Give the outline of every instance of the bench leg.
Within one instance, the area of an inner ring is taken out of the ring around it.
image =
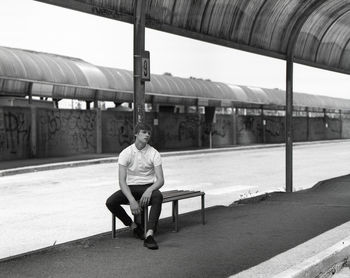
[[[201,212],[202,220],[202,224],[205,225],[205,195],[201,195]]]
[[[115,216],[112,212],[112,238],[115,238],[116,236],[116,221]]]
[[[172,213],[173,211],[172,215],[173,213],[173,222],[175,222],[175,224],[174,231],[177,232],[178,232],[178,200],[176,200],[172,202],[173,204]]]
[[[143,214],[144,220],[144,233],[146,239],[147,228],[148,222],[148,207],[147,205],[143,208],[144,216]]]

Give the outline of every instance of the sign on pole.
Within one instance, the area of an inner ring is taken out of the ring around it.
[[[142,66],[141,81],[145,82],[146,81],[150,81],[150,52],[148,51],[144,51],[142,55],[142,60],[141,58]]]

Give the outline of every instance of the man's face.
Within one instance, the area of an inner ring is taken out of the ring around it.
[[[148,143],[148,142],[150,139],[151,135],[151,131],[147,130],[143,130],[141,129],[136,135],[136,140],[138,140],[140,142],[144,143]]]

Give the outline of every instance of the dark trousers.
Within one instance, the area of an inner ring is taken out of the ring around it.
[[[121,206],[122,205],[129,204],[128,200],[121,190],[119,190],[113,194],[107,199],[106,204],[107,208],[119,218],[125,226],[131,226],[132,220],[129,216]],[[158,221],[160,216],[163,198],[163,196],[159,190],[153,190],[150,201],[151,208],[147,228],[156,231]],[[151,184],[147,185],[130,185],[129,187],[132,194],[137,202],[141,198],[144,192]],[[140,218],[143,219],[143,217]]]

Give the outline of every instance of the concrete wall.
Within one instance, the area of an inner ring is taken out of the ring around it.
[[[37,109],[37,153],[38,157],[61,156],[88,153],[96,153],[96,111],[90,110],[69,110],[47,109]]]
[[[285,135],[285,121],[283,117],[277,117],[265,116],[264,119],[266,123],[264,129],[265,127],[265,138],[264,142],[279,143],[284,141]]]
[[[265,116],[264,118],[266,122],[265,129],[265,140],[262,142],[273,143],[281,143],[285,141],[285,118],[280,116],[280,117]],[[293,141],[307,141],[307,117],[293,117],[293,128],[294,126],[293,135]]]
[[[342,132],[342,138],[350,138],[350,115],[346,116],[344,116],[342,120],[342,126],[341,124]]]
[[[239,145],[245,145],[261,143],[262,141],[262,128],[261,117],[259,116],[238,116],[237,125],[238,135],[237,141]]]
[[[102,153],[118,153],[134,141],[133,128],[133,112],[118,111],[108,110],[102,112]],[[153,126],[154,113],[146,113],[146,121],[149,125]],[[155,137],[157,133],[156,127],[153,127],[153,137]],[[154,138],[152,138],[149,144],[155,145]]]
[[[108,153],[119,152],[127,146],[133,142],[133,114],[130,112],[103,111],[102,116],[102,134],[103,132],[102,141],[102,153]]]
[[[294,117],[293,120],[293,128],[294,126],[293,133],[293,140],[297,142],[304,141],[308,141],[308,121],[306,117]],[[283,116],[282,118],[283,126],[285,125],[285,120]],[[283,135],[283,139],[282,142],[284,142],[285,138]],[[284,130],[283,133],[284,135]]]
[[[310,125],[309,130],[309,140],[312,141],[317,140],[321,140],[326,139],[326,135],[325,131],[326,131],[324,118],[322,117],[318,118],[310,118],[309,121]]]
[[[4,107],[0,109],[0,159],[5,160],[27,158],[30,156],[30,140],[31,118],[31,113],[30,109],[26,108],[10,107]]]
[[[198,137],[199,119],[197,114],[177,114],[162,112],[160,112],[158,116],[159,121],[157,138],[154,140],[158,142],[158,148],[166,150],[177,149],[183,149],[194,148],[198,146]]]
[[[326,129],[325,135],[326,139],[330,140],[333,139],[337,139],[341,137],[341,123],[340,119],[331,118],[327,118],[327,122],[328,126]]]
[[[232,140],[233,132],[233,122],[232,115],[216,115],[216,120],[213,127],[212,137],[213,143],[213,147],[219,146],[223,146],[232,145],[233,139]]]
[[[133,117],[132,112],[115,111],[111,110],[104,111],[88,110],[61,110],[50,108],[2,107],[0,111],[0,159],[5,160],[38,157],[63,156],[88,153],[117,153],[134,141],[132,126]],[[146,122],[153,126],[153,134],[151,144],[160,150],[177,150],[192,149],[200,147],[209,148],[209,136],[211,130],[213,147],[229,146],[236,142],[241,145],[246,145],[260,143],[279,143],[284,142],[285,117],[270,116],[216,115],[212,124],[205,121],[204,115],[200,115],[192,113],[184,114],[176,114],[169,112],[146,113]],[[344,138],[350,138],[350,115],[343,115],[343,119],[324,117],[295,117],[293,121],[294,127],[294,141],[320,140]]]

